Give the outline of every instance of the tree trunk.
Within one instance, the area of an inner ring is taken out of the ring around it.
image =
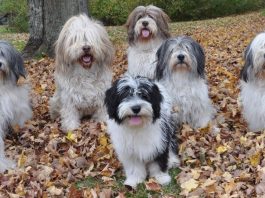
[[[34,56],[36,52],[41,51],[52,57],[54,56],[54,44],[57,39],[61,29],[64,24],[71,16],[76,15],[80,13],[84,13],[88,14],[88,1],[86,0],[28,0],[30,11],[30,38],[23,52],[24,57],[28,58]]]
[[[30,15],[29,20],[29,29],[30,37],[23,51],[23,56],[26,58],[34,55],[41,45],[43,41],[43,0],[28,0],[29,10]]]

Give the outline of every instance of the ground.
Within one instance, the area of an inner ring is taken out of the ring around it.
[[[238,85],[240,69],[243,65],[243,51],[256,34],[265,30],[265,16],[258,12],[241,15],[202,21],[175,23],[170,24],[172,36],[185,34],[194,38],[204,47],[206,54],[206,71],[211,98],[217,110],[217,115],[214,121],[216,128],[211,124],[205,129],[193,130],[186,124],[178,134],[180,148],[179,153],[182,162],[180,168],[171,170],[172,181],[169,186],[161,187],[152,179],[139,186],[136,191],[128,191],[122,184],[124,177],[121,165],[118,161],[106,134],[106,127],[104,123],[98,123],[88,120],[84,120],[81,127],[75,131],[64,134],[60,129],[60,120],[51,121],[48,112],[48,101],[55,89],[53,76],[54,66],[54,60],[45,57],[24,62],[28,73],[27,81],[33,86],[31,92],[34,115],[24,128],[14,128],[14,133],[7,137],[5,143],[8,156],[17,162],[17,169],[8,171],[0,175],[0,197],[117,197],[247,197],[260,197],[265,196],[265,165],[264,132],[252,133],[247,130],[246,124],[241,115],[240,104],[238,97],[239,89]],[[107,27],[108,31],[116,49],[116,56],[113,64],[114,78],[120,76],[126,69],[126,32],[124,27]],[[11,33],[4,27],[0,28],[0,39],[10,40],[20,51],[24,45],[29,35]]]

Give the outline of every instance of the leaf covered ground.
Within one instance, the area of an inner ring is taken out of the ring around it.
[[[206,54],[206,71],[211,98],[218,112],[214,123],[203,129],[194,130],[185,124],[178,135],[180,148],[179,153],[182,161],[180,169],[171,170],[172,182],[168,187],[160,187],[152,179],[139,186],[137,191],[129,192],[122,184],[124,177],[121,165],[118,161],[106,133],[106,127],[104,123],[97,123],[90,120],[84,120],[80,128],[72,133],[64,134],[60,129],[60,123],[59,119],[54,122],[50,119],[48,112],[48,101],[54,92],[54,60],[46,57],[38,60],[30,60],[25,62],[28,73],[27,81],[31,83],[32,89],[31,93],[34,116],[23,128],[19,129],[15,127],[14,132],[7,137],[5,141],[7,155],[17,162],[17,169],[7,171],[0,175],[0,197],[99,197],[103,198],[114,197],[188,197],[260,197],[265,196],[265,165],[264,132],[254,133],[247,131],[246,124],[241,115],[240,106],[238,98],[239,89],[238,84],[240,70],[243,64],[242,56],[245,48],[254,36],[258,33],[265,30],[265,17],[259,13],[252,13],[243,15],[196,22],[172,23],[171,28],[172,36],[185,34],[191,36],[204,46]],[[126,69],[127,64],[126,57],[126,33],[124,27],[108,27],[109,34],[116,48],[116,55],[113,65],[113,72],[114,78],[119,77]],[[25,42],[29,35],[12,34],[0,31],[0,39],[10,40],[14,45]]]

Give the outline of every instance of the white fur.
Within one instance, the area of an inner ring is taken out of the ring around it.
[[[108,120],[108,131],[111,137],[114,148],[118,155],[119,160],[121,161],[123,165],[125,170],[126,178],[125,185],[136,187],[138,183],[142,182],[146,179],[147,173],[146,167],[154,158],[158,151],[163,150],[162,143],[162,133],[159,124],[159,120],[154,124],[148,125],[142,128],[133,128],[123,127],[122,125],[118,125],[112,120]],[[163,179],[159,179],[160,175],[165,175],[170,178],[170,176],[166,173],[161,172],[159,168],[154,169],[152,172],[152,176],[156,178],[159,182]],[[168,179],[167,182],[163,182],[162,184],[170,183],[170,179]]]
[[[15,167],[15,163],[6,158],[4,152],[4,142],[3,140],[10,124],[12,126],[18,125],[21,127],[23,126],[24,122],[32,117],[32,111],[30,106],[29,97],[29,87],[25,85],[23,86],[18,86],[11,83],[3,84],[0,81],[0,173],[7,169]]]
[[[173,109],[177,109],[176,113],[178,122],[182,122],[190,124],[192,127],[197,128],[205,127],[213,117],[215,112],[208,94],[208,88],[205,80],[201,78],[197,78],[192,75],[192,73],[186,72],[180,72],[182,73],[175,72],[172,77],[161,80],[161,83],[166,87],[168,92],[171,96],[173,101]]]
[[[152,40],[147,43],[139,43],[128,48],[128,73],[134,76],[141,75],[139,76],[144,76],[149,78],[154,79],[155,70],[156,66],[156,54],[157,50],[160,46],[163,41],[162,39],[155,39],[157,40]]]
[[[59,36],[56,46],[56,68],[55,72],[56,90],[54,95],[50,101],[50,112],[53,119],[60,115],[62,120],[62,127],[64,131],[74,130],[79,127],[81,118],[87,115],[91,115],[93,119],[100,120],[105,120],[106,115],[103,103],[104,96],[106,89],[110,87],[112,78],[112,74],[110,66],[112,61],[114,51],[106,31],[102,25],[97,22],[90,19],[84,15],[74,16],[67,21]],[[90,53],[94,56],[94,61],[90,68],[85,68],[80,64],[78,60],[84,53],[82,49],[85,46],[90,46],[91,50]]]
[[[243,112],[242,110],[243,115],[246,120],[247,121],[249,130],[253,131],[254,132],[259,131],[265,129],[265,84],[259,84],[256,82],[248,82],[240,81],[241,89],[240,97],[242,104]]]

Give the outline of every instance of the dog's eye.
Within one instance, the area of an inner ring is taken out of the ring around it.
[[[154,19],[154,17],[150,15],[148,15],[149,18]]]
[[[142,15],[139,15],[137,20],[141,19],[142,17]]]
[[[143,93],[139,93],[139,95],[138,93],[139,97],[145,100],[149,100],[149,96],[147,94]]]

